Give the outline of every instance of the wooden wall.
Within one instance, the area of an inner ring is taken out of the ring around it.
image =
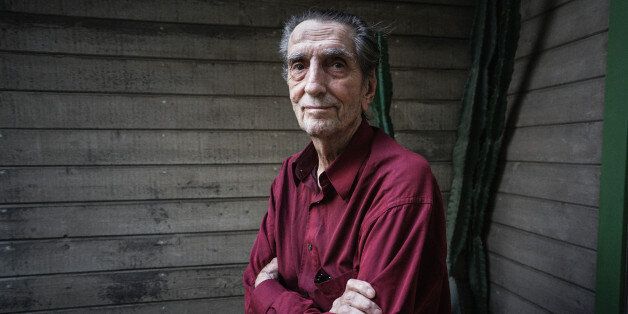
[[[520,108],[512,108],[518,117],[515,126],[509,131],[512,135],[507,151],[504,173],[499,188],[488,241],[490,253],[491,309],[497,313],[522,312],[590,313],[594,312],[597,222],[606,48],[608,21],[608,1],[581,0],[563,1],[531,1],[522,1],[523,22],[510,98],[511,105],[519,103]]]
[[[193,1],[58,0],[22,1],[0,0],[0,312],[43,310],[76,314],[88,310],[107,312],[242,312],[241,274],[263,213],[269,187],[282,159],[302,148],[308,139],[298,130],[287,96],[276,52],[280,24],[287,16],[313,6],[346,8],[373,21],[395,22],[389,48],[395,92],[393,118],[400,142],[430,159],[443,191],[448,189],[458,107],[468,66],[466,40],[473,16],[470,0],[382,1]]]

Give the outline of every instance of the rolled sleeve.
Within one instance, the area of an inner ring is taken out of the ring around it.
[[[251,293],[251,305],[255,313],[267,313],[277,298],[282,294],[288,290],[277,281],[272,279],[268,279],[259,284]]]

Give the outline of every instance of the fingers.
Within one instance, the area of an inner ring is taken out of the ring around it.
[[[278,262],[276,257],[272,259],[266,267],[269,267],[270,270],[278,271]]]
[[[346,290],[348,290],[356,292],[370,299],[374,298],[375,296],[375,291],[371,285],[368,282],[360,280],[354,279],[349,279],[346,285]]]
[[[333,307],[330,311],[331,313],[342,314],[364,314],[366,313],[349,305],[344,304],[334,309]]]
[[[360,312],[371,313],[382,313],[382,312],[378,305],[368,298],[361,294],[357,292],[349,290],[346,290],[342,297],[344,305],[348,305],[353,308],[360,310]]]
[[[375,291],[371,285],[367,282],[355,279],[351,279],[347,282],[345,292],[339,298],[334,301],[331,312],[336,313],[358,313],[379,314],[383,313],[381,309],[376,303],[371,300],[375,295]]]
[[[276,277],[276,276],[278,273],[278,262],[276,257],[275,256],[262,270],[262,272],[266,272],[268,274],[272,277]]]
[[[254,287],[255,286],[256,287],[262,282],[269,279],[277,279],[278,277],[278,264],[277,259],[275,256],[268,264],[262,268],[257,276]]]

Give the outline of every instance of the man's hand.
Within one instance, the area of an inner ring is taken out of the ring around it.
[[[355,279],[351,279],[347,282],[345,291],[342,296],[341,296],[334,301],[330,312],[335,313],[355,313],[380,314],[383,312],[378,305],[374,303],[371,299],[375,297],[375,291],[368,282]]]
[[[278,278],[278,267],[277,258],[275,257],[263,268],[257,276],[254,286],[256,287],[261,283],[266,280],[270,279],[274,279]]]

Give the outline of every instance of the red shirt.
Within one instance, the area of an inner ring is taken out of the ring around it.
[[[446,263],[446,242],[444,213],[439,189],[426,159],[402,147],[380,130],[363,122],[343,152],[320,176],[320,189],[315,180],[318,157],[311,142],[303,151],[288,158],[272,184],[268,212],[264,217],[250,256],[250,263],[243,274],[246,313],[316,313],[329,311],[334,300],[341,296],[349,279],[355,278],[369,282],[377,292],[374,301],[386,313],[450,313],[450,305]],[[276,256],[278,261],[280,279],[267,280],[254,288],[257,273]]]

